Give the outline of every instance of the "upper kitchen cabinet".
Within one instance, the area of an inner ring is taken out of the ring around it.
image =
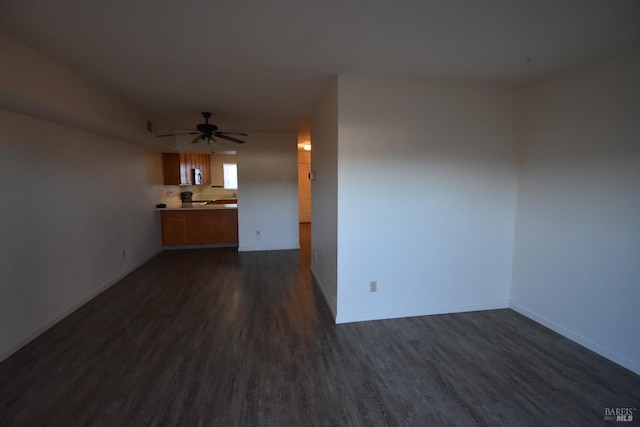
[[[164,185],[207,185],[211,183],[210,174],[210,158],[209,154],[195,153],[163,153]],[[198,177],[195,175],[199,172],[201,176],[201,182],[198,182]]]

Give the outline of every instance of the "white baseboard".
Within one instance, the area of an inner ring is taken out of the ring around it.
[[[336,324],[375,320],[432,315],[488,310],[510,308],[510,300],[504,300],[491,303],[465,305],[445,306],[431,306],[372,312],[353,313],[347,314],[341,314],[336,317]]]
[[[522,306],[512,303],[511,309],[569,339],[606,358],[639,375],[640,375],[640,363],[632,360],[579,334],[575,332]]]
[[[300,249],[299,244],[294,244],[290,245],[267,245],[263,246],[255,245],[246,245],[238,247],[238,252],[261,251],[284,250],[295,250]]]
[[[312,278],[316,285],[320,290],[326,303],[330,310],[335,321],[336,317],[336,307],[334,307],[330,299],[329,299],[321,282],[318,278],[313,268],[313,266],[312,265],[310,269],[312,277]]]
[[[1,362],[16,352],[52,327],[66,317],[95,297],[118,282],[126,276],[162,252],[161,250],[140,262],[130,266],[117,276],[101,286],[95,289],[74,303],[69,307],[56,315],[5,349],[0,350],[0,362]]]

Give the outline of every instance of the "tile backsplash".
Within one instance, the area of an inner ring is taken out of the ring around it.
[[[221,198],[232,198],[236,194],[238,194],[238,190],[227,190],[217,187],[212,188],[210,185],[194,185],[190,186],[162,186],[162,193],[160,203],[170,204],[181,203],[180,194],[182,192],[189,191],[193,192],[193,200],[213,200]]]

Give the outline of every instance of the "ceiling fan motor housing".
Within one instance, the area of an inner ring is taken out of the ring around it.
[[[216,125],[208,123],[208,119],[212,116],[210,112],[202,112],[202,116],[206,119],[204,124],[198,124],[196,128],[200,132],[204,134],[203,136],[213,136],[211,135],[219,129]]]
[[[217,125],[211,124],[206,123],[204,124],[198,124],[196,128],[201,133],[210,135],[217,131],[218,129]]]

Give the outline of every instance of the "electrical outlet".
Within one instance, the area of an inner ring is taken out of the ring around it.
[[[122,251],[122,258],[125,258],[126,257],[126,253],[124,249]]]
[[[370,292],[377,292],[377,281],[370,281]]]
[[[260,230],[256,231],[256,240],[260,240],[261,236],[261,232],[259,231]]]

